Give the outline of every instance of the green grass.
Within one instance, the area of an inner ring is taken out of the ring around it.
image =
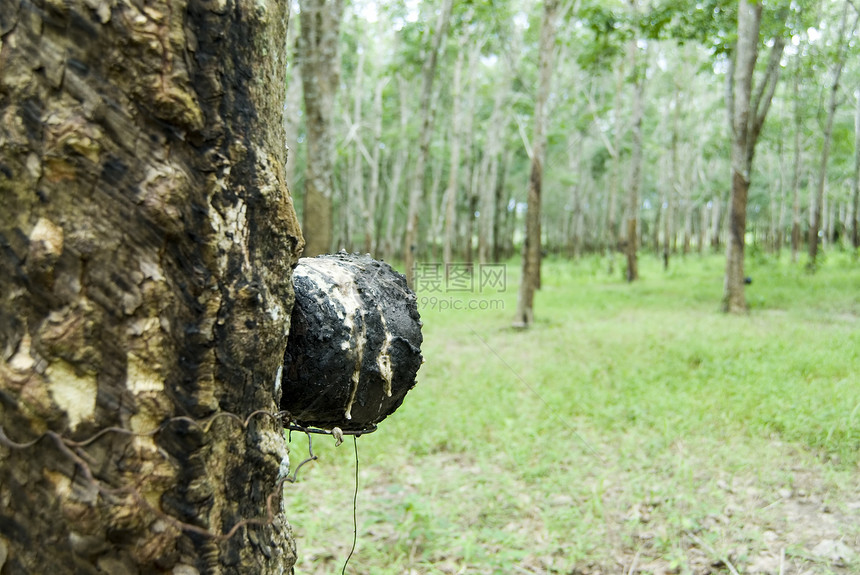
[[[784,549],[789,561],[815,573],[849,573],[860,564],[839,565],[808,557],[818,538],[840,537],[860,551],[858,456],[860,452],[860,265],[836,253],[812,276],[798,265],[758,256],[747,264],[754,283],[746,291],[752,312],[746,317],[727,317],[718,312],[722,290],[723,258],[675,258],[668,273],[648,255],[641,259],[641,281],[632,285],[606,273],[605,259],[547,260],[535,306],[536,325],[526,332],[511,329],[520,268],[509,262],[505,291],[456,297],[460,300],[493,300],[501,310],[441,311],[423,306],[425,366],[403,406],[371,435],[360,438],[359,543],[348,573],[574,573],[639,571],[693,573],[726,561],[741,569]],[[349,442],[337,449],[319,437],[314,445],[320,460],[302,468],[300,483],[286,487],[286,505],[300,545],[297,573],[338,573],[352,543],[353,453]],[[837,519],[837,535],[793,516],[819,505]],[[295,461],[303,458],[303,439],[292,436]]]

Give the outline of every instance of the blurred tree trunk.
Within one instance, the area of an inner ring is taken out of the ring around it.
[[[364,245],[364,241],[359,241],[359,235],[366,231],[366,221],[369,217],[365,196],[365,188],[363,176],[363,161],[373,162],[363,143],[361,134],[363,118],[364,71],[365,51],[359,42],[357,49],[357,63],[352,85],[352,100],[353,108],[351,117],[344,111],[345,124],[348,128],[347,141],[351,140],[352,144],[348,158],[348,180],[346,184],[346,201],[343,207],[343,217],[348,226],[343,247],[349,252],[353,252],[358,245]]]
[[[385,247],[384,251],[386,259],[391,260],[396,256],[396,247],[399,242],[395,240],[395,235],[398,199],[400,195],[401,181],[407,165],[409,147],[408,142],[408,91],[407,84],[404,78],[398,74],[397,79],[399,95],[400,111],[399,121],[400,125],[397,151],[394,158],[386,211]]]
[[[513,218],[508,208],[509,200],[505,192],[505,187],[511,160],[511,150],[507,150],[501,157],[495,191],[495,203],[496,211],[493,230],[493,261],[498,262],[512,255],[512,233],[510,222]]]
[[[329,252],[332,245],[332,216],[334,141],[332,127],[335,111],[335,100],[340,79],[339,35],[343,12],[343,0],[300,0],[300,30],[299,47],[305,109],[305,121],[307,132],[307,157],[303,211],[303,226],[307,233],[304,255],[313,256]]]
[[[446,278],[448,271],[448,266],[453,260],[453,247],[456,235],[456,210],[459,185],[460,151],[460,146],[463,136],[463,121],[461,109],[462,91],[462,71],[465,58],[465,40],[460,45],[453,73],[453,84],[451,96],[453,104],[451,134],[449,178],[445,194],[445,227],[443,257],[443,261],[446,266]]]
[[[791,243],[791,262],[796,263],[798,251],[799,252],[801,239],[799,185],[802,166],[802,145],[801,141],[802,127],[802,121],[799,91],[800,80],[797,74],[793,86],[795,131],[793,171],[792,180],[792,220]]]
[[[465,181],[466,216],[463,220],[463,261],[468,265],[473,264],[473,241],[475,222],[475,214],[479,206],[479,192],[480,172],[478,158],[474,152],[475,137],[474,122],[477,113],[476,106],[477,77],[479,73],[478,63],[485,40],[479,40],[473,44],[469,52],[467,76],[468,88],[466,99],[466,113],[463,119],[463,163],[466,168]]]
[[[373,147],[371,155],[370,180],[365,215],[365,252],[373,254],[377,258],[377,222],[379,218],[378,211],[381,166],[382,162],[382,146],[383,92],[389,80],[385,78],[377,81],[374,94],[372,125],[373,135]]]
[[[299,18],[293,17],[289,22],[287,54],[287,92],[284,110],[284,121],[285,139],[287,147],[287,161],[285,167],[285,181],[292,195],[296,193],[296,173],[298,154],[298,145],[299,131],[301,123],[302,91],[298,44],[299,30],[297,24]]]
[[[808,239],[809,260],[807,265],[810,270],[815,269],[819,243],[819,232],[822,228],[822,213],[825,203],[824,193],[827,167],[832,139],[833,124],[838,103],[839,84],[846,58],[845,43],[846,45],[845,33],[848,23],[848,12],[850,1],[844,2],[838,35],[838,47],[832,82],[830,88],[830,96],[827,111],[827,118],[825,123],[819,169],[817,176],[815,193],[816,197],[815,210],[812,215]],[[853,23],[849,37],[854,35],[860,15],[860,11],[858,11]]]
[[[775,248],[777,256],[780,258],[785,238],[787,209],[784,176],[786,172],[784,148],[783,148],[781,139],[780,144],[780,152],[779,161],[780,167],[779,186],[778,209],[777,227],[776,232],[777,234]]]
[[[711,248],[715,251],[719,250],[720,243],[721,201],[720,196],[716,196],[712,199],[711,230],[711,241],[710,239]]]
[[[729,313],[744,313],[747,309],[744,292],[744,253],[747,200],[755,148],[775,91],[780,69],[779,63],[783,52],[784,42],[782,35],[777,34],[770,49],[768,64],[763,78],[753,94],[753,76],[758,55],[758,46],[762,7],[759,3],[740,0],[738,12],[738,37],[735,49],[735,58],[730,70],[733,77],[727,103],[732,118],[732,188],[729,206],[729,231],[727,243],[727,257],[723,303],[723,310]],[[782,19],[787,16],[787,9],[783,9]]]
[[[478,251],[480,263],[486,263],[498,256],[495,252],[498,214],[497,200],[496,196],[498,183],[500,176],[500,162],[499,158],[502,146],[503,122],[503,105],[507,100],[510,87],[510,79],[507,66],[495,90],[493,107],[487,127],[487,140],[483,160],[485,164],[484,173],[488,174],[480,183],[480,213]]]
[[[621,175],[621,163],[620,150],[622,134],[621,109],[624,90],[624,64],[623,60],[618,63],[616,74],[616,80],[614,104],[614,142],[612,146],[606,146],[612,159],[607,214],[607,241],[606,250],[608,258],[608,274],[612,275],[614,271],[615,252],[618,248],[618,237],[617,206]]]
[[[285,155],[283,121],[288,4],[272,0],[220,10],[181,0],[147,2],[55,3],[0,1],[0,246],[0,432],[0,567],[4,573],[62,574],[131,573],[291,573],[295,548],[280,496],[288,461],[281,421],[261,415],[240,423],[257,411],[277,412],[281,393],[276,384],[283,360],[293,299],[290,275],[303,242],[284,178]],[[236,414],[197,425],[218,414]]]
[[[640,191],[642,176],[642,161],[643,153],[642,130],[643,105],[646,62],[639,62],[638,53],[638,38],[631,39],[630,48],[631,71],[634,76],[634,87],[631,123],[632,137],[631,148],[631,167],[628,209],[626,255],[627,262],[626,278],[629,283],[638,280],[638,261],[637,256],[639,235],[638,230],[640,206]],[[635,15],[636,11],[635,0],[629,0]]]
[[[443,0],[443,4],[439,13],[428,54],[425,56],[422,71],[422,83],[419,112],[421,124],[418,150],[409,187],[409,200],[404,241],[404,262],[407,281],[408,285],[414,289],[414,269],[418,248],[418,217],[421,206],[421,202],[424,197],[425,169],[429,156],[434,116],[434,110],[432,105],[433,87],[439,56],[446,37],[452,10],[452,0]]]
[[[860,246],[860,89],[856,93],[857,101],[855,115],[855,161],[852,185],[851,233],[852,241],[852,246],[857,256],[857,251]]]
[[[542,179],[546,142],[545,128],[546,118],[545,109],[551,86],[552,62],[556,32],[556,15],[559,5],[559,0],[545,0],[541,28],[538,61],[539,79],[534,112],[534,127],[530,177],[527,198],[526,231],[523,249],[522,272],[517,308],[514,325],[518,327],[529,327],[534,321],[533,303],[540,276],[541,240],[540,220]]]

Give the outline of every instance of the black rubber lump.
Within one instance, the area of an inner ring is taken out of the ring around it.
[[[408,288],[405,278],[388,265],[369,256],[343,253],[300,259],[293,275],[296,299],[292,314],[290,333],[283,366],[281,409],[289,412],[293,421],[303,426],[356,432],[369,431],[401,405],[406,394],[415,384],[417,372],[423,360],[420,351],[422,341],[421,324],[415,294]]]

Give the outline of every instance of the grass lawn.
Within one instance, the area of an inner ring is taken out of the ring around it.
[[[358,544],[346,573],[382,575],[425,574],[767,573],[860,574],[860,264],[833,253],[814,277],[784,259],[748,258],[750,315],[730,318],[719,313],[724,260],[718,256],[675,258],[668,273],[651,255],[641,258],[641,282],[627,286],[619,272],[607,276],[605,259],[545,260],[542,287],[535,300],[536,325],[526,332],[511,329],[520,267],[508,263],[505,289],[498,293],[438,294],[435,303],[420,292],[425,362],[416,385],[398,412],[380,424],[378,432],[357,439],[361,464],[358,498]],[[299,542],[297,574],[340,573],[353,541],[354,454],[351,438],[336,449],[331,438],[317,436],[313,447],[320,459],[302,468],[298,483],[285,488],[286,507]],[[295,463],[308,453],[304,435],[293,433],[291,448]]]

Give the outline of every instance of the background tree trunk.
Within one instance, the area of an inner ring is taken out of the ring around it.
[[[631,123],[631,130],[632,140],[630,186],[628,208],[626,255],[627,260],[626,278],[629,283],[638,280],[638,263],[637,259],[638,241],[638,227],[641,179],[642,175],[642,132],[643,98],[645,75],[644,68],[647,64],[638,62],[638,46],[637,41],[634,37],[630,45],[631,70],[634,75],[634,88]],[[635,13],[635,2],[631,1],[631,5]]]
[[[339,39],[343,10],[343,0],[300,0],[301,7],[299,49],[305,109],[305,120],[307,132],[307,165],[305,179],[305,193],[303,207],[303,226],[307,233],[304,256],[313,256],[329,252],[332,245],[332,214],[334,142],[332,128],[335,110],[334,102],[340,78]]]
[[[538,286],[540,275],[541,240],[540,225],[541,191],[544,159],[546,143],[545,129],[546,115],[545,108],[551,85],[552,61],[556,32],[555,21],[559,3],[558,0],[545,0],[544,5],[539,54],[539,82],[535,105],[533,147],[528,193],[526,223],[526,233],[523,251],[522,274],[514,326],[527,327],[533,323],[534,317],[533,308],[534,294]]]
[[[724,311],[731,313],[744,313],[747,308],[744,293],[744,252],[747,200],[755,147],[768,112],[779,76],[779,64],[784,46],[783,36],[777,34],[771,47],[767,68],[763,78],[753,95],[753,78],[758,52],[758,44],[762,7],[760,3],[741,0],[738,9],[738,37],[733,72],[733,82],[728,94],[728,106],[732,120],[732,187],[729,205],[729,231],[727,243],[727,258],[723,302]],[[783,19],[787,17],[787,9],[782,14]]]
[[[445,205],[445,225],[443,255],[443,261],[446,266],[446,278],[448,273],[448,266],[453,260],[453,249],[455,241],[456,209],[459,185],[460,149],[460,144],[462,140],[463,120],[461,112],[462,86],[462,70],[465,56],[464,41],[460,47],[453,73],[453,89],[452,94],[453,104],[451,134],[451,143],[449,177],[444,201]]]
[[[797,75],[793,84],[795,132],[793,172],[792,179],[792,220],[791,243],[791,262],[796,263],[801,240],[799,187],[802,162],[801,133],[802,135],[801,106],[799,94],[799,87],[800,81]]]
[[[281,482],[288,460],[281,422],[261,415],[239,424],[256,411],[277,412],[280,392],[275,386],[286,344],[293,298],[290,276],[303,242],[284,179],[283,95],[288,4],[272,0],[215,11],[183,0],[148,2],[145,11],[132,2],[64,2],[61,9],[41,3],[0,1],[0,116],[0,295],[0,521],[5,573],[290,573],[295,559],[292,534],[280,507]],[[191,424],[223,413],[237,416],[215,418],[208,426]]]
[[[852,246],[856,251],[860,246],[860,212],[860,181],[860,89],[856,93],[857,101],[855,115],[855,151],[854,172],[852,182],[851,237],[852,235]]]
[[[838,38],[839,43],[837,58],[834,69],[827,112],[827,117],[824,129],[819,169],[817,176],[815,194],[816,199],[815,208],[811,218],[811,225],[808,236],[808,246],[809,260],[807,264],[809,269],[815,269],[819,243],[819,232],[822,227],[822,211],[825,205],[825,192],[826,174],[832,139],[833,126],[836,110],[838,106],[838,96],[839,84],[846,57],[845,50],[845,32],[847,25],[849,2],[845,1],[843,9]],[[853,36],[856,29],[860,11],[855,18],[849,35]]]
[[[434,82],[439,54],[447,34],[452,8],[452,0],[443,0],[430,48],[430,53],[426,56],[422,70],[422,86],[420,98],[420,108],[421,126],[419,140],[419,147],[409,187],[409,200],[404,241],[404,261],[407,283],[414,290],[414,269],[418,247],[418,217],[421,201],[424,197],[425,167],[428,161],[433,122],[433,108],[431,104]]]

